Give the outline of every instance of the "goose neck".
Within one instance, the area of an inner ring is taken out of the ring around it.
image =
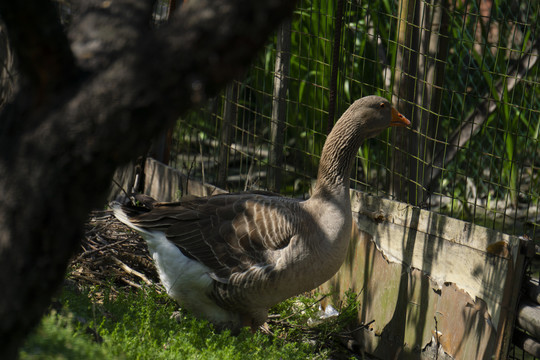
[[[351,130],[344,126],[338,127],[338,123],[327,139],[323,148],[318,172],[317,183],[313,194],[343,192],[344,189],[348,194],[350,180],[350,174],[354,158],[364,138],[358,131]]]

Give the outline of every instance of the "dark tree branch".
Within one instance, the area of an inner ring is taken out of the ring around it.
[[[3,64],[0,64],[0,109],[2,109],[5,103],[7,103],[12,96],[16,91],[17,82],[13,70],[15,66],[14,55],[5,32],[5,26],[2,20],[0,18],[0,61]]]
[[[51,91],[40,106],[28,103],[24,89],[18,92],[13,101],[0,115],[0,211],[0,287],[3,292],[0,302],[0,336],[4,345],[0,350],[0,359],[16,358],[18,347],[46,309],[53,293],[62,280],[69,259],[78,245],[86,215],[93,207],[102,207],[115,167],[135,157],[145,148],[148,140],[173,123],[181,113],[213,95],[235,77],[241,75],[279,22],[293,11],[294,3],[286,0],[272,1],[231,0],[193,1],[179,10],[171,23],[152,30],[146,24],[148,11],[147,0],[116,0],[102,4],[110,4],[111,8],[99,9],[93,5],[84,9],[70,29],[71,46],[79,64],[85,71],[69,82],[60,81],[60,91]],[[0,17],[11,17],[9,34],[17,33],[19,8],[2,3]],[[50,67],[32,63],[37,58],[28,56],[20,70],[32,74]],[[51,19],[45,16],[34,29],[47,34]],[[34,44],[39,50],[51,37],[45,36]],[[60,72],[53,63],[52,71]],[[14,124],[26,124],[16,128]]]
[[[16,1],[0,1],[0,13],[8,31],[11,44],[18,59],[21,73],[25,75],[36,97],[34,101],[40,104],[46,101],[51,92],[57,91],[71,81],[76,72],[75,61],[55,8],[51,2],[46,0],[20,0]]]
[[[69,36],[75,55],[80,66],[87,72],[99,72],[123,55],[123,51],[134,48],[145,37],[151,36],[151,26],[153,5],[153,1],[127,0],[117,0],[110,2],[105,2],[101,0],[80,0],[74,5],[78,10],[73,19],[73,23],[69,29]]]

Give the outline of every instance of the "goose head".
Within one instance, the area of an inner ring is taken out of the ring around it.
[[[343,115],[335,126],[342,122],[346,123],[343,125],[349,129],[356,129],[360,138],[365,139],[374,137],[384,130],[389,127],[405,127],[410,125],[410,121],[398,112],[390,103],[387,99],[375,95],[363,97],[359,99],[352,104]]]
[[[410,125],[410,121],[393,108],[387,99],[377,96],[367,96],[357,100],[347,109],[336,123],[325,142],[320,160],[317,184],[315,193],[325,194],[340,186],[348,188],[352,161],[362,142],[366,139],[374,137],[388,127],[404,127]]]

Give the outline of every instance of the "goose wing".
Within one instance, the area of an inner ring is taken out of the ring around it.
[[[140,214],[129,219],[134,225],[150,230],[159,230],[164,232],[169,240],[175,244],[187,256],[198,261],[211,269],[215,280],[227,283],[233,274],[245,272],[254,267],[272,267],[275,257],[272,253],[288,246],[295,233],[295,213],[298,209],[299,201],[264,193],[239,193],[218,195],[205,198],[197,198],[189,201],[174,203],[156,203],[151,211]]]

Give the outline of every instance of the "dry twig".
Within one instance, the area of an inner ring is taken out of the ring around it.
[[[124,287],[140,288],[141,284],[152,285],[159,283],[158,276],[144,241],[140,236],[121,223],[113,216],[111,211],[101,211],[92,213],[87,224],[87,230],[81,245],[80,251],[71,262],[71,267],[78,270],[72,272],[69,276],[73,278],[79,283],[96,285],[113,285]]]

